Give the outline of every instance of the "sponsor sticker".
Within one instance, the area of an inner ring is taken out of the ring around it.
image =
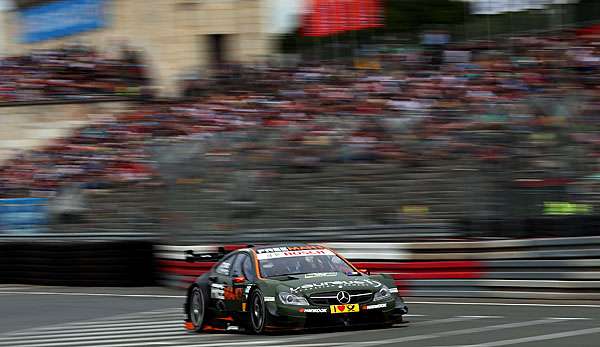
[[[296,293],[302,291],[315,289],[319,289],[335,287],[341,288],[345,287],[370,286],[377,288],[382,285],[380,282],[368,279],[364,279],[362,280],[350,280],[328,281],[320,282],[305,284],[301,286],[295,288],[291,288],[289,292]]]
[[[337,275],[336,273],[308,273],[310,274],[305,274],[305,278],[308,279],[312,278],[329,277],[333,277]]]
[[[265,296],[264,299],[265,302],[275,302],[275,297]]]
[[[243,288],[225,287],[223,291],[224,299],[234,301],[239,300],[241,299],[243,294]]]
[[[326,308],[305,308],[307,309],[302,308],[298,310],[300,311],[298,312],[311,313],[326,313],[328,312]]]
[[[221,284],[211,284],[210,297],[213,299],[218,299],[223,300],[225,299],[224,286]]]
[[[357,304],[347,304],[343,305],[330,305],[330,310],[332,314],[343,313],[359,312],[359,305]]]
[[[368,310],[375,309],[386,308],[387,306],[387,304],[376,304],[374,305],[369,305],[365,306],[365,309]]]
[[[389,289],[390,293],[398,293],[398,288],[394,287]]]
[[[317,249],[313,250],[304,250],[290,251],[286,251],[267,253],[262,253],[257,255],[257,258],[260,260],[290,257],[308,256],[335,255],[332,251],[325,249]]]
[[[322,249],[324,248],[322,246],[314,245],[311,246],[295,246],[283,247],[265,248],[256,250],[257,254],[270,253],[281,252],[292,251],[309,250],[313,250]]]

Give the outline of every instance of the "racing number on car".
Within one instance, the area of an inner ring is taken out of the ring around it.
[[[344,305],[330,305],[330,310],[332,314],[337,313],[344,313],[359,312],[359,305],[355,304],[346,304]]]

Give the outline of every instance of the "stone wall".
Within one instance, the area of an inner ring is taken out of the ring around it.
[[[4,14],[5,27],[4,36],[6,55],[22,54],[33,49],[58,47],[67,43],[79,42],[96,46],[102,51],[117,54],[119,47],[124,43],[142,50],[149,65],[152,77],[157,85],[162,87],[162,94],[168,97],[177,93],[177,80],[184,74],[188,74],[193,71],[203,71],[209,66],[211,50],[207,34],[229,34],[225,48],[225,55],[228,60],[234,62],[248,62],[263,58],[273,52],[272,37],[268,32],[269,1],[265,0],[222,0],[216,1],[148,0],[113,0],[109,3],[108,26],[102,29],[60,39],[31,44],[20,44],[19,39],[19,31],[18,12],[12,11]]]

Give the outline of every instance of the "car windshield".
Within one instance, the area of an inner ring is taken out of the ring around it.
[[[295,255],[295,252],[284,252],[288,254],[260,254],[258,255],[261,274],[265,277],[272,277],[302,274],[336,272],[351,273],[356,272],[346,262],[329,250],[323,250],[312,254],[307,254]]]

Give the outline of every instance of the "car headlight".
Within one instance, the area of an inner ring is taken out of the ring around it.
[[[388,299],[391,297],[391,293],[389,288],[387,286],[383,285],[381,289],[377,292],[375,293],[374,298],[373,300],[376,301],[387,299]]]
[[[280,292],[279,294],[279,298],[282,303],[288,305],[304,306],[308,306],[309,305],[307,300],[303,297],[298,296],[290,293],[288,292]]]

